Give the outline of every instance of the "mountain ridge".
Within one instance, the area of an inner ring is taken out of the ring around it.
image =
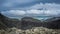
[[[3,25],[4,24],[9,28],[15,27],[21,29],[19,28],[24,29],[29,29],[33,27],[41,27],[42,26],[43,27],[55,29],[60,29],[60,24],[59,26],[60,22],[60,18],[59,18],[56,20],[55,21],[56,17],[54,19],[54,17],[50,19],[46,20],[48,21],[43,21],[43,22],[40,20],[30,17],[25,17],[21,18],[21,20],[16,19],[12,19],[5,16],[1,14],[0,15],[0,22],[2,28]],[[2,25],[1,22],[3,23]],[[5,25],[4,27],[6,28]]]

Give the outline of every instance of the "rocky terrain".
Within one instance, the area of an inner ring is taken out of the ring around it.
[[[0,15],[0,25],[1,23],[0,27],[1,25],[0,29],[10,28],[15,27],[16,27],[17,23],[19,23],[21,22],[17,19],[12,19],[5,16],[1,14]]]
[[[34,27],[31,29],[21,30],[23,29],[18,29],[14,27],[12,28],[10,28],[6,30],[0,30],[0,34],[60,34],[60,29],[50,29],[43,27]]]
[[[5,16],[0,13],[0,32],[1,30],[0,34],[5,34],[5,33],[9,34],[14,34],[12,33],[16,34],[45,34],[43,33],[48,34],[60,34],[60,17],[54,17],[46,20],[42,22],[43,21],[30,17],[25,17],[21,18],[21,20],[16,19],[12,19]],[[16,28],[13,28],[14,27]],[[8,29],[8,30],[7,31],[7,29]],[[31,32],[31,30],[32,30],[32,31]],[[35,31],[36,31],[36,32],[35,33]],[[18,32],[19,33],[17,33],[17,32]],[[3,32],[4,32],[4,33],[3,33]]]

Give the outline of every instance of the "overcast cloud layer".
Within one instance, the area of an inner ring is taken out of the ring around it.
[[[50,1],[46,0],[42,1],[44,0],[7,0],[5,1],[3,3],[3,0],[0,4],[0,11],[2,11],[2,15],[3,14],[10,17],[14,17],[19,16],[19,17],[24,16],[35,16],[35,17],[43,15],[41,16],[56,16],[56,17],[60,15],[60,4],[59,0],[48,0]],[[44,3],[44,1],[45,1],[45,2]]]

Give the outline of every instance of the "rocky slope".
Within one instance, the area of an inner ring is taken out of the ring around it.
[[[14,27],[15,28],[10,28],[6,30],[0,30],[0,34],[60,34],[60,29],[50,29],[42,27],[34,27],[31,29],[24,30],[18,29]]]
[[[1,14],[0,15],[0,22],[1,26],[0,24],[1,27],[0,28],[4,27],[5,28],[10,28],[15,27],[21,29],[19,28],[24,29],[31,29],[33,27],[42,27],[40,26],[49,28],[54,29],[60,29],[60,18],[56,17],[49,19],[43,22],[37,19],[35,19],[31,17],[25,17],[20,20],[16,19],[12,19],[5,16]]]
[[[12,19],[5,16],[0,13],[0,22],[1,26],[0,24],[1,28],[0,26],[1,29],[9,28],[16,27],[17,23],[20,22],[18,19]]]
[[[47,25],[50,27],[47,28],[59,29],[60,29],[60,17],[55,17],[45,20],[47,21]]]
[[[25,17],[21,19],[21,28],[24,29],[29,29],[33,27],[38,27],[42,26],[42,22],[39,20],[35,19],[31,17]]]

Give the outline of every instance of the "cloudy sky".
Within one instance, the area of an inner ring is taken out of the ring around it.
[[[56,17],[60,15],[60,0],[0,0],[0,10],[2,14],[9,17],[14,17],[12,18],[16,17],[14,18],[18,17],[27,16],[33,17],[44,16],[54,16],[52,17],[56,16]]]

